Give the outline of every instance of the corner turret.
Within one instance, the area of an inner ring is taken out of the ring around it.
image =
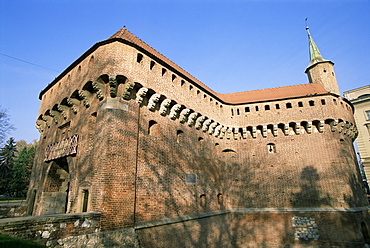
[[[323,58],[318,48],[313,40],[309,31],[309,27],[306,28],[308,35],[309,43],[310,61],[309,65],[305,71],[307,74],[309,79],[309,83],[321,83],[324,87],[328,91],[335,94],[340,95],[340,93],[336,78],[334,71],[334,64],[332,61],[326,60]]]

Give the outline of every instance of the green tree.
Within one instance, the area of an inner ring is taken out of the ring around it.
[[[14,163],[15,159],[15,153],[17,152],[16,145],[14,139],[15,138],[10,138],[6,143],[4,147],[0,149],[0,194],[8,193],[9,189],[9,184]]]
[[[9,122],[9,116],[6,111],[6,109],[1,109],[1,105],[0,107],[0,145],[3,144],[4,141],[7,134],[12,130],[14,130],[14,126]]]
[[[31,143],[27,143],[27,141],[23,140],[18,140],[20,141],[16,141],[16,145],[18,153],[17,151],[16,153],[16,157],[20,156],[19,155],[19,152],[25,147],[30,148],[37,145],[37,141],[35,140],[34,139]]]
[[[21,196],[26,196],[30,179],[31,170],[32,170],[33,163],[35,152],[36,147],[34,145],[32,146],[27,145],[20,149],[18,156],[15,160],[12,168],[10,181],[9,183],[10,191],[13,195],[18,197]]]

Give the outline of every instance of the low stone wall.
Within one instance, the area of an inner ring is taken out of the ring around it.
[[[0,233],[11,236],[34,241],[41,244],[54,247],[58,245],[58,241],[71,236],[85,235],[100,232],[100,213],[80,213],[78,214],[63,214],[43,216],[33,216],[12,218],[0,219]]]
[[[27,205],[25,203],[24,205],[16,206],[11,206],[13,205],[7,206],[0,206],[0,219],[5,218],[9,218],[26,216],[27,209]]]
[[[124,229],[120,229],[112,231],[107,231],[89,234],[85,235],[73,236],[57,240],[56,244],[52,245],[53,247],[58,248],[73,248],[77,247],[81,248],[85,247],[92,248],[101,248],[105,247],[114,248],[139,248],[140,246],[134,228],[126,228]]]
[[[106,247],[145,248],[168,247],[225,248],[252,247],[316,247],[327,248],[331,247],[350,248],[363,248],[370,243],[370,236],[369,229],[370,223],[369,208],[340,209],[245,209],[223,210],[213,212],[188,215],[136,223],[134,227],[101,232],[100,219],[101,213],[65,214],[42,216],[4,219],[0,220],[0,233],[12,236],[35,241],[50,247],[84,247],[95,248]]]

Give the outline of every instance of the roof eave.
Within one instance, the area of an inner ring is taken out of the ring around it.
[[[92,53],[99,47],[103,45],[108,44],[112,42],[114,42],[113,38],[112,40],[106,40],[99,42],[96,43],[89,49],[84,53],[70,65],[61,73],[51,82],[41,91],[39,95],[39,99],[42,100],[42,95],[48,90],[69,72],[77,65],[88,56]]]
[[[142,52],[151,58],[155,59],[155,60],[168,68],[172,70],[185,79],[212,96],[222,101],[219,97],[217,92],[212,91],[210,88],[206,88],[175,68],[170,65],[157,56],[154,55],[140,46],[123,38],[115,37],[97,43],[95,44],[77,59],[60,74],[40,92],[39,97],[40,101],[42,99],[42,95],[55,84],[70,71],[75,67],[84,59],[92,53],[101,46],[117,41],[131,46]]]
[[[227,103],[227,104],[231,105],[235,105],[254,104],[271,102],[289,100],[303,98],[313,97],[320,96],[330,95],[332,96],[339,97],[339,95],[329,92],[325,93],[317,93],[304,95],[298,96],[285,97],[281,98],[271,99],[255,101],[248,101],[242,102],[242,101],[235,103]]]
[[[306,68],[305,73],[306,73],[312,68],[318,64],[325,63],[329,63],[333,65],[334,65],[334,62],[333,62],[329,60],[325,60],[323,61],[318,61],[314,63],[310,63],[310,65]]]

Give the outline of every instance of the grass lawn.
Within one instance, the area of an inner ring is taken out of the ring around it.
[[[5,248],[45,248],[45,246],[39,244],[26,240],[19,239],[17,238],[13,238],[6,235],[0,234],[0,247]]]

